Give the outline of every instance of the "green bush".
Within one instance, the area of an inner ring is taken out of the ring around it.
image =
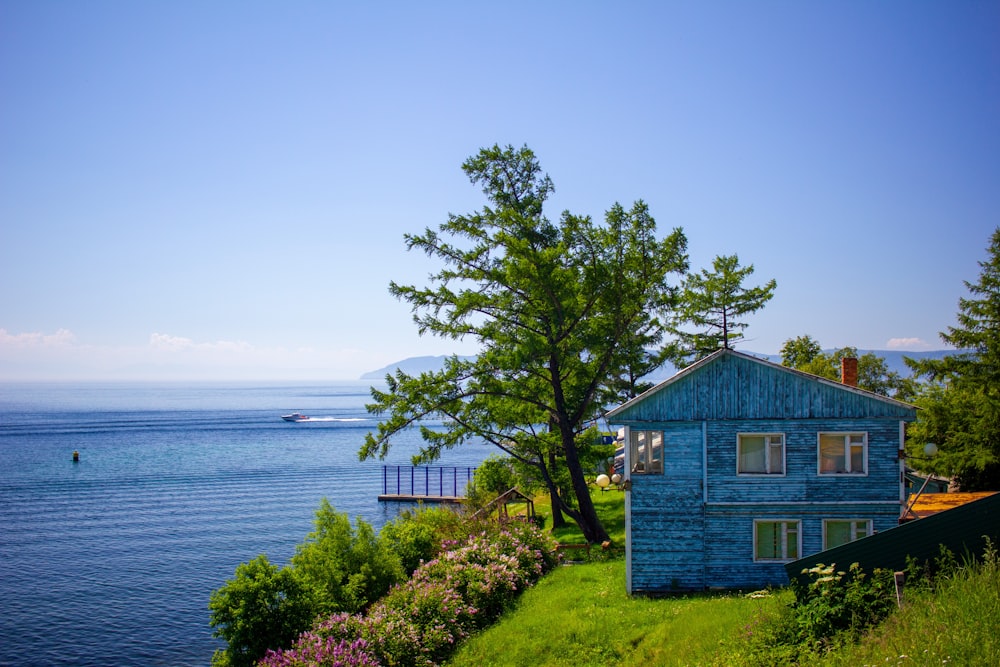
[[[354,530],[347,515],[336,511],[324,497],[316,514],[315,528],[298,547],[291,561],[292,568],[314,593],[317,614],[332,614],[340,611],[353,612],[359,611],[382,596],[395,584],[405,579],[400,560],[385,541],[379,538],[370,525],[358,518]]]
[[[262,555],[237,567],[235,577],[211,595],[209,606],[214,634],[227,641],[227,649],[216,652],[213,665],[239,667],[255,664],[270,649],[288,648],[299,634],[309,629],[315,618],[343,611],[353,613],[365,608],[406,578],[399,558],[388,541],[377,536],[371,526],[359,519],[353,529],[346,514],[336,512],[324,497],[316,513],[315,528],[298,547],[288,567],[278,569]]]
[[[481,509],[500,495],[510,489],[518,486],[518,477],[515,471],[512,458],[498,455],[491,455],[481,463],[476,469],[472,479],[467,486],[466,491],[465,506],[472,510]]]
[[[314,616],[314,605],[308,588],[287,568],[280,568],[270,563],[265,555],[261,554],[249,562],[241,564],[236,568],[235,577],[211,594],[209,605],[211,625],[215,628],[213,634],[227,641],[227,649],[215,652],[212,665],[234,667],[249,667],[264,655],[267,649],[289,647],[300,633],[309,628]]]
[[[406,511],[394,520],[384,525],[379,536],[399,558],[403,569],[407,576],[411,574],[423,563],[437,556],[446,540],[458,541],[464,538],[468,530],[462,524],[462,517],[455,512],[444,508],[422,508],[416,511]]]
[[[821,564],[807,571],[812,577],[812,581],[806,587],[796,586],[796,601],[792,608],[798,642],[806,644],[827,644],[838,634],[854,639],[868,628],[881,622],[896,607],[893,573],[887,570],[876,569],[869,577],[860,567],[858,563],[853,563],[847,572],[836,570],[834,565],[826,566]]]
[[[555,543],[528,523],[514,521],[499,528],[493,525],[470,537],[460,545],[452,545],[438,557],[421,565],[406,583],[399,585],[368,609],[365,615],[339,613],[317,623],[310,632],[304,633],[292,649],[268,654],[266,665],[270,667],[287,667],[304,664],[313,656],[351,653],[353,657],[340,663],[324,661],[320,664],[366,665],[368,655],[391,667],[430,667],[441,664],[466,636],[493,621],[510,606],[517,595],[556,563]]]

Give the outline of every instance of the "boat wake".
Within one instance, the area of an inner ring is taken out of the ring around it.
[[[361,422],[368,420],[364,418],[347,418],[325,417],[310,417],[299,421],[314,422]]]

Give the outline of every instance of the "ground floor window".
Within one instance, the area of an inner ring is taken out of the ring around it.
[[[785,520],[754,520],[754,561],[790,561],[798,558],[801,550],[800,537],[801,533],[799,521]]]
[[[867,519],[853,520],[831,520],[823,521],[824,530],[823,535],[824,549],[829,549],[870,535],[872,531],[872,521]]]
[[[663,431],[630,430],[630,439],[631,472],[637,474],[663,474]]]

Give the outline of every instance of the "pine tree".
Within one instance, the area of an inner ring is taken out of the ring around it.
[[[481,185],[490,204],[470,215],[453,215],[437,229],[406,237],[407,245],[444,264],[427,287],[390,284],[390,292],[411,305],[419,332],[452,339],[473,338],[483,349],[474,359],[450,358],[442,371],[413,377],[401,372],[387,378],[387,391],[373,390],[369,411],[381,417],[377,432],[368,434],[360,456],[385,456],[395,435],[428,419],[443,420],[443,430],[420,425],[425,444],[419,459],[432,461],[443,450],[471,440],[491,443],[522,463],[536,468],[558,509],[577,522],[589,543],[609,539],[595,512],[584,473],[594,438],[592,428],[613,381],[634,365],[639,347],[658,337],[659,313],[670,310],[676,295],[670,281],[687,270],[686,239],[679,228],[659,239],[647,206],[639,200],[629,210],[615,203],[606,213],[603,224],[564,211],[557,224],[543,215],[543,204],[554,187],[529,149],[493,146],[470,158],[462,167],[473,183]]]
[[[686,365],[722,348],[730,348],[743,337],[742,331],[749,325],[740,318],[760,310],[771,299],[776,288],[776,282],[773,278],[763,286],[748,288],[742,284],[754,271],[753,265],[740,268],[738,255],[718,256],[713,260],[713,270],[702,269],[700,273],[691,273],[684,279],[680,297],[680,305],[672,320],[671,332],[678,338],[669,348],[668,355],[678,366]],[[692,325],[693,331],[685,325]]]
[[[977,283],[964,282],[971,296],[959,300],[957,325],[940,334],[943,341],[957,348],[959,353],[937,360],[905,360],[912,369],[931,380],[917,398],[918,420],[909,428],[909,438],[915,451],[932,441],[939,446],[939,455],[931,462],[920,461],[924,469],[956,477],[962,490],[1000,490],[1000,226],[992,234],[988,260],[979,262],[981,272]]]

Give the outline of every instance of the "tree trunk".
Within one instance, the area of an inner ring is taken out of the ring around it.
[[[567,522],[562,512],[562,507],[563,501],[559,495],[558,488],[546,471],[545,479],[549,492],[552,511],[552,528],[561,528],[565,526]],[[549,452],[549,469],[555,469],[555,453]]]
[[[609,536],[597,516],[577,452],[574,432],[561,423],[560,428],[567,466],[571,479],[579,510],[578,512],[569,513],[576,521],[588,542],[592,544],[602,543],[609,540]]]

